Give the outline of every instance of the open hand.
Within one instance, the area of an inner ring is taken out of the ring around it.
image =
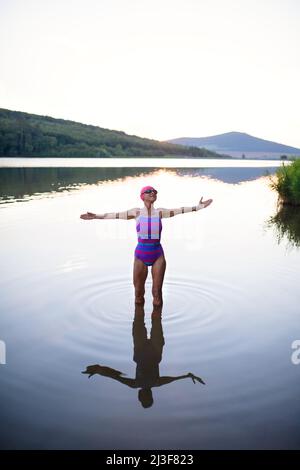
[[[213,199],[209,199],[205,201],[203,201],[203,197],[202,196],[199,202],[199,204],[203,204],[205,208],[210,205],[213,201]]]
[[[192,378],[194,385],[196,382],[196,381],[200,383],[205,384],[205,382],[199,377],[198,377],[191,373],[190,373],[187,375],[191,378]]]
[[[94,364],[96,365],[91,365],[87,366],[85,371],[82,371],[83,374],[89,374],[89,378],[94,375],[97,374],[117,379],[118,377],[119,379],[121,375],[127,375],[115,369],[114,369],[107,366],[103,366],[99,364]]]
[[[89,378],[94,375],[100,372],[99,371],[100,366],[98,364],[94,365],[87,366],[85,371],[82,371],[83,374],[89,374],[89,375],[88,379]]]
[[[86,214],[82,214],[81,213],[80,218],[86,220],[91,220],[96,218],[96,214],[89,212],[84,213]]]

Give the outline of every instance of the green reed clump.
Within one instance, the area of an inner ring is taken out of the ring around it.
[[[289,165],[284,164],[277,170],[275,179],[271,177],[271,182],[270,184],[271,188],[277,191],[281,202],[284,204],[296,205],[300,205],[300,159],[296,159]]]

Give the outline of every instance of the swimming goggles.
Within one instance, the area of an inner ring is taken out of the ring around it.
[[[153,192],[156,194],[157,194],[157,190],[153,189],[149,189],[145,190],[142,194],[149,194]]]

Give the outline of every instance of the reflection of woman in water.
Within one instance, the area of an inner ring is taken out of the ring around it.
[[[90,376],[97,374],[109,377],[122,383],[132,388],[139,388],[138,398],[144,408],[147,408],[153,405],[152,387],[158,387],[182,379],[191,378],[195,384],[197,380],[204,385],[204,381],[191,373],[174,377],[170,376],[166,376],[160,377],[159,368],[159,363],[161,362],[164,343],[164,339],[161,320],[161,307],[155,307],[152,314],[152,325],[150,339],[147,338],[147,332],[144,321],[144,307],[140,305],[136,305],[135,310],[135,315],[133,323],[133,331],[134,354],[133,359],[136,363],[136,375],[135,379],[122,377],[123,373],[115,369],[109,367],[98,365],[89,365],[83,373]]]
[[[148,273],[148,266],[151,266],[152,276],[153,282],[152,286],[153,306],[159,306],[163,304],[162,295],[162,287],[166,266],[166,262],[163,249],[160,242],[162,226],[161,219],[198,210],[206,207],[211,204],[212,198],[205,201],[201,199],[197,206],[170,209],[160,208],[156,209],[153,205],[157,198],[157,190],[150,186],[144,186],[140,192],[140,197],[144,203],[144,208],[135,208],[122,212],[100,214],[100,215],[88,212],[80,216],[83,220],[100,219],[125,219],[123,220],[135,219],[138,238],[138,243],[135,252],[133,276],[135,291],[135,304],[144,304],[145,283]]]

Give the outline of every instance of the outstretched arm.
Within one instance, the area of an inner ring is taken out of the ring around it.
[[[201,209],[205,208],[211,204],[213,200],[209,199],[205,201],[203,201],[203,197],[202,196],[198,204],[199,205],[194,206],[180,207],[181,208],[169,209],[161,208],[157,209],[162,212],[161,213],[162,218],[167,218],[172,217],[176,215],[187,213],[200,210]]]
[[[94,375],[96,374],[104,376],[109,377],[122,383],[130,387],[131,388],[137,388],[136,381],[135,379],[122,377],[123,373],[115,369],[106,366],[102,366],[98,364],[94,364],[96,365],[91,365],[86,367],[86,370],[81,373],[85,374],[89,374],[88,375],[89,378]]]
[[[187,378],[192,378],[194,384],[197,382],[204,384],[206,383],[199,377],[191,373],[187,373],[189,374],[178,376],[173,377],[171,376],[165,376],[159,377],[158,381],[156,386],[160,386],[171,383],[171,382],[182,379]]]
[[[118,212],[114,212],[101,214],[97,214],[90,212],[84,213],[86,214],[81,214],[80,217],[81,218],[85,220],[100,219],[119,219],[128,220],[133,219],[135,218],[137,214],[138,208],[134,208],[126,211]]]

